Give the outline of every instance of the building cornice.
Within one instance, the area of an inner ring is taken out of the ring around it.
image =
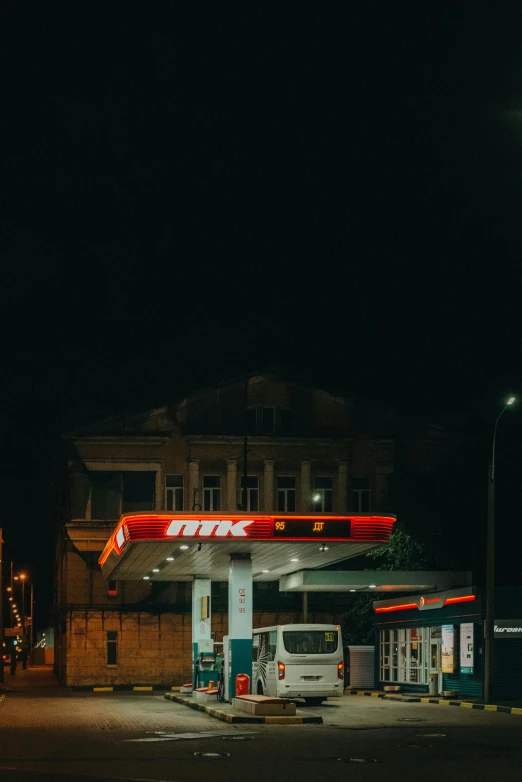
[[[346,437],[340,438],[308,437],[270,436],[249,435],[247,438],[248,443],[258,445],[275,445],[279,446],[283,445],[302,446],[320,446],[331,447],[334,445],[348,445],[354,443],[354,438]],[[215,435],[211,436],[205,435],[184,435],[183,438],[188,444],[215,445],[223,444],[232,445],[244,445],[244,436]]]
[[[144,446],[162,446],[170,439],[170,435],[158,436],[128,436],[122,435],[120,436],[90,436],[84,437],[66,436],[65,439],[77,445],[93,445],[102,446],[121,445]]]

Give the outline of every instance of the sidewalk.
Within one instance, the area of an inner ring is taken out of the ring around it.
[[[62,685],[55,677],[53,666],[49,665],[32,666],[30,664],[24,671],[20,663],[17,667],[15,675],[11,675],[9,666],[4,666],[4,682],[0,684],[0,699],[7,694],[13,694],[30,691],[32,696],[37,697],[49,696],[58,697],[62,694],[67,695],[67,688]]]
[[[501,705],[485,704],[483,701],[475,699],[471,700],[460,697],[451,698],[435,696],[424,693],[388,692],[373,690],[369,691],[355,690],[349,688],[345,689],[345,695],[367,696],[377,698],[388,701],[396,701],[406,703],[425,703],[479,710],[492,711],[514,714],[522,714],[522,708],[518,708],[518,703],[513,701],[513,705]]]

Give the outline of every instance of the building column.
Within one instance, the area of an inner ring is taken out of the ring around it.
[[[337,496],[334,505],[334,510],[341,514],[346,514],[348,506],[348,461],[340,461],[338,464],[338,485]]]
[[[238,501],[237,494],[237,459],[227,459],[227,503],[228,511],[233,512],[237,512]]]
[[[211,580],[207,578],[202,578],[194,577],[192,584],[192,653],[193,671],[195,673],[195,664],[198,657],[199,651],[209,651],[209,645],[213,646],[211,638]],[[200,645],[208,647],[204,649],[199,649],[200,641],[207,643]]]
[[[193,510],[195,504],[199,504],[201,510],[202,508],[202,504],[200,498],[199,475],[199,459],[189,459],[188,468],[189,473],[188,488],[189,495],[188,500],[185,504],[189,512]]]
[[[272,513],[274,509],[274,470],[275,460],[264,460],[264,501],[262,510],[267,513]]]
[[[165,509],[165,483],[164,470],[162,465],[155,473],[155,510],[161,511]]]
[[[311,468],[312,462],[308,460],[301,462],[301,512],[306,513],[310,513],[312,506],[312,495],[311,472]]]
[[[228,691],[231,698],[235,696],[235,686],[236,676],[241,673],[249,675],[252,687],[252,595],[253,591],[252,572],[252,563],[250,554],[232,554],[230,558],[229,573],[228,618],[229,624],[228,635],[231,659],[229,686]]]

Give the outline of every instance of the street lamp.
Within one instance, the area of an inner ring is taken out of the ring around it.
[[[491,701],[493,694],[494,670],[494,610],[495,588],[495,498],[494,494],[496,434],[499,421],[505,410],[515,402],[515,397],[510,397],[505,404],[496,419],[493,431],[491,460],[489,468],[488,484],[487,541],[486,564],[485,626],[485,660],[484,683],[484,696],[487,703]]]

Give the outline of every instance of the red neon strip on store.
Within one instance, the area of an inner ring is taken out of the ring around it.
[[[419,607],[416,603],[411,603],[409,604],[402,604],[393,606],[377,608],[375,610],[376,613],[384,612],[388,612],[401,610],[405,610]]]
[[[475,595],[469,595],[465,596],[447,598],[444,603],[444,606],[450,604],[458,603],[469,602],[475,601],[476,597]]]

